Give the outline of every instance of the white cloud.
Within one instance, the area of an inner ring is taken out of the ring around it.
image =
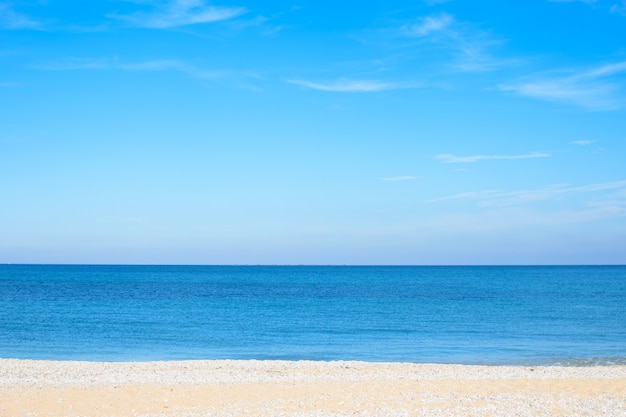
[[[523,204],[535,201],[543,201],[565,196],[572,196],[580,194],[591,193],[603,191],[614,191],[618,193],[611,200],[614,207],[615,201],[619,201],[618,206],[623,208],[626,212],[626,180],[602,183],[592,184],[581,186],[571,186],[567,184],[558,184],[532,190],[525,190],[509,192],[498,190],[487,190],[475,192],[465,192],[431,200],[427,202],[436,202],[448,200],[468,199],[479,200],[482,207],[495,207],[516,205]]]
[[[605,65],[593,69],[561,76],[555,76],[542,74],[533,77],[528,81],[512,84],[502,84],[497,87],[502,91],[509,91],[521,95],[539,99],[564,102],[593,110],[613,110],[621,107],[623,100],[619,92],[623,84],[619,78],[626,70],[626,61],[613,64]]]
[[[207,71],[180,61],[174,60],[158,60],[154,61],[149,61],[131,64],[117,64],[116,68],[123,70],[134,71],[176,71],[181,72],[196,78],[217,78],[231,74],[227,71]]]
[[[415,87],[408,84],[389,83],[373,80],[353,80],[343,78],[334,82],[314,82],[303,80],[288,80],[289,83],[298,85],[315,90],[330,92],[372,92]]]
[[[593,4],[597,2],[597,0],[547,0],[550,2],[581,2],[589,4]]]
[[[206,70],[182,61],[174,60],[159,60],[131,63],[121,62],[118,60],[96,59],[77,59],[64,62],[59,62],[37,67],[36,68],[41,70],[58,71],[85,70],[108,70],[131,71],[172,71],[179,72],[194,78],[207,79],[215,79],[239,76],[246,78],[254,78],[253,74],[247,74],[239,72],[221,70]]]
[[[414,24],[405,26],[402,29],[403,34],[407,36],[412,36],[421,37],[433,34],[433,33],[442,31],[448,28],[454,21],[454,17],[446,13],[442,13],[440,14],[427,16],[420,18],[418,22]]]
[[[602,66],[590,71],[586,74],[584,76],[589,78],[607,76],[618,74],[622,72],[626,72],[626,61],[613,64],[609,64]]]
[[[426,201],[429,203],[436,202],[448,200],[465,199],[480,199],[485,198],[491,196],[495,196],[500,195],[504,192],[500,190],[484,190],[480,191],[468,192],[459,193],[452,195],[444,197],[434,199]]]
[[[456,71],[471,72],[477,72],[492,71],[500,68],[518,64],[517,60],[497,58],[490,52],[496,47],[502,44],[502,40],[495,38],[488,32],[480,29],[470,23],[458,21],[451,14],[441,13],[420,17],[415,23],[402,25],[397,33],[402,37],[411,39],[419,45],[426,42],[431,43],[443,52],[451,55],[453,59],[451,65]]]
[[[209,6],[202,0],[173,0],[163,4],[159,4],[155,5],[156,11],[149,13],[138,12],[130,15],[110,15],[110,17],[126,21],[135,26],[150,28],[166,28],[206,23],[221,21],[230,19],[246,13],[246,9],[239,7],[233,8]]]
[[[549,79],[516,85],[500,85],[499,89],[503,91],[510,91],[520,95],[541,99],[553,101],[560,101],[586,108],[604,110],[617,108],[617,102],[612,98],[612,94],[615,90],[614,86],[610,85],[596,84],[584,84],[573,80],[563,79]]]
[[[533,153],[517,155],[483,155],[461,156],[457,156],[450,154],[440,154],[435,157],[445,163],[472,163],[484,160],[513,160],[524,159],[543,158],[550,157],[550,154],[544,153],[535,152]]]
[[[28,17],[13,10],[11,6],[7,3],[2,2],[4,3],[0,3],[0,28],[11,29],[33,29],[38,27],[41,25],[39,23]]]
[[[35,69],[54,71],[76,70],[99,69],[113,68],[115,65],[113,61],[98,59],[72,59],[64,62],[54,62],[43,65],[35,66]]]
[[[393,182],[402,181],[408,181],[417,179],[417,177],[413,176],[397,176],[393,177],[389,177],[383,178],[383,181]]]
[[[572,141],[569,143],[573,145],[584,146],[589,145],[593,143],[593,141],[589,140],[574,140],[576,141]]]
[[[610,6],[609,11],[612,13],[620,13],[626,15],[626,0],[622,0],[616,2]],[[584,3],[590,5],[595,5],[600,3],[599,0],[546,0],[552,2],[579,2]]]
[[[464,72],[481,72],[494,71],[506,67],[518,66],[521,61],[519,59],[499,58],[492,55],[489,51],[504,42],[483,37],[474,39],[467,39],[460,43],[457,56],[457,61],[454,65],[455,69]]]
[[[626,0],[622,0],[621,4],[616,4],[611,7],[610,11],[613,13],[620,13],[626,15]]]

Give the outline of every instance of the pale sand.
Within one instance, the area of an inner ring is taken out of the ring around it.
[[[404,364],[398,363],[245,361],[196,361],[137,363],[102,363],[0,360],[0,416],[14,417],[31,416],[107,416],[186,416],[496,416],[626,416],[626,367],[518,367]]]

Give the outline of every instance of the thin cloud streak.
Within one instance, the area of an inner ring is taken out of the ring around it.
[[[607,76],[617,74],[626,71],[626,61],[613,64],[607,64],[589,72],[586,76],[589,77],[596,77]]]
[[[140,27],[161,29],[198,24],[216,22],[230,19],[244,14],[248,11],[242,7],[225,7],[207,6],[203,0],[175,0],[162,7],[156,6],[157,10],[152,13],[147,13],[139,12],[128,15],[117,15],[113,14],[108,16],[110,18],[125,21],[134,26]]]
[[[494,71],[501,68],[520,64],[518,60],[496,58],[490,53],[492,49],[502,44],[502,40],[495,38],[487,32],[476,28],[470,23],[457,21],[454,16],[446,13],[441,13],[420,17],[416,23],[402,25],[397,32],[400,37],[413,39],[419,43],[427,42],[451,54],[453,58],[451,66],[455,71],[468,72],[483,72]]]
[[[429,203],[451,200],[468,199],[479,200],[482,207],[508,206],[552,199],[562,196],[573,195],[611,190],[616,190],[621,198],[622,205],[626,205],[626,180],[621,180],[611,182],[592,184],[581,186],[571,186],[567,184],[561,184],[553,185],[533,190],[525,190],[509,192],[498,190],[486,190],[475,192],[468,192],[460,193],[426,201]]]
[[[37,65],[33,67],[35,69],[49,71],[83,70],[98,69],[106,69],[115,68],[116,64],[112,61],[99,59],[74,59],[61,62],[55,62],[42,65]]]
[[[407,181],[414,180],[418,178],[415,176],[396,176],[394,177],[388,177],[381,179],[384,181],[390,182]]]
[[[351,93],[360,92],[376,92],[388,90],[411,88],[414,88],[414,86],[407,84],[388,83],[374,80],[360,80],[340,79],[339,81],[322,83],[303,80],[289,80],[286,82],[311,89],[328,92],[347,92]]]
[[[613,13],[619,13],[625,15],[626,15],[626,0],[622,0],[621,4],[616,4],[611,7],[610,11]]]
[[[618,91],[624,86],[617,77],[626,71],[626,61],[597,67],[593,69],[564,76],[555,76],[539,75],[528,81],[511,84],[502,84],[498,86],[499,90],[539,99],[563,102],[592,110],[614,110],[621,107],[623,99]]]
[[[435,157],[445,163],[472,163],[484,160],[514,160],[525,159],[544,158],[551,157],[551,154],[535,152],[533,153],[517,155],[484,155],[462,156],[457,156],[450,154],[440,154]]]
[[[437,32],[441,32],[451,26],[454,21],[453,16],[446,13],[441,13],[441,14],[422,17],[417,23],[411,25],[407,25],[401,28],[401,32],[406,36],[423,37]]]
[[[64,62],[35,67],[40,70],[55,71],[89,70],[107,70],[130,71],[174,71],[183,73],[194,78],[209,79],[225,78],[234,75],[235,71],[218,70],[212,71],[204,70],[195,66],[176,60],[158,60],[133,63],[125,63],[114,60],[88,59],[80,59]],[[251,78],[252,74],[242,74]]]
[[[210,79],[223,77],[233,73],[226,71],[211,71],[203,70],[179,61],[173,60],[163,60],[161,61],[149,61],[141,63],[131,64],[121,64],[116,67],[122,70],[133,71],[167,71],[169,70],[181,72],[196,78],[203,78]]]
[[[453,0],[423,0],[427,5],[432,6],[445,3],[452,1]]]
[[[496,58],[488,53],[487,49],[499,43],[497,42],[481,41],[473,41],[460,48],[456,64],[454,66],[455,69],[462,72],[470,72],[474,73],[495,71],[507,67],[516,66],[520,64],[520,60],[516,59],[510,59]]]
[[[28,17],[13,10],[9,4],[5,3],[0,3],[0,28],[11,29],[35,29],[41,26],[40,24],[34,20]]]
[[[589,4],[593,4],[597,2],[597,0],[547,0],[550,2],[580,2]]]

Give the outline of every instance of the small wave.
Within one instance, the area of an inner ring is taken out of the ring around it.
[[[581,367],[602,366],[626,366],[626,357],[610,357],[606,358],[602,357],[595,357],[593,358],[581,358],[567,359],[561,360],[554,362],[553,366]]]

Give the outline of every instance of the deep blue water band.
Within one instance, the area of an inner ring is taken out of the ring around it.
[[[0,358],[105,360],[110,361],[202,359],[282,359],[394,361],[450,363],[531,364],[589,364],[626,363],[626,266],[506,266],[430,267],[236,266],[114,266],[0,265]]]

